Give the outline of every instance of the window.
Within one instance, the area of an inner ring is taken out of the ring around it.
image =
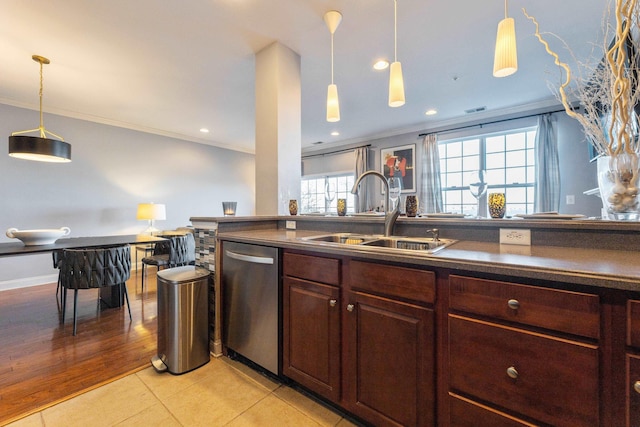
[[[465,138],[448,140],[439,142],[439,150],[444,211],[449,212],[477,215],[477,205],[481,206],[481,216],[487,216],[487,194],[493,192],[505,192],[507,204],[507,216],[533,213],[535,174],[535,146],[536,128],[534,127]],[[478,203],[469,190],[469,178],[472,171],[481,169],[486,170],[487,191]]]
[[[318,177],[303,178],[301,182],[301,202],[300,213],[318,213],[337,214],[337,198],[347,198],[347,213],[352,214],[355,212],[354,197],[351,190],[355,181],[354,174],[342,174]]]

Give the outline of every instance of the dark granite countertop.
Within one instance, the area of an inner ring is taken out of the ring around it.
[[[220,231],[218,237],[222,240],[227,240],[266,245],[284,248],[314,251],[320,253],[348,256],[384,261],[406,263],[431,267],[510,276],[530,279],[569,283],[593,287],[636,291],[640,291],[640,257],[637,251],[631,251],[536,245],[529,246],[501,245],[497,243],[462,240],[432,255],[423,255],[416,252],[351,245],[335,244],[306,241],[300,238],[327,233],[323,231],[270,229],[260,230],[252,230],[243,231]]]

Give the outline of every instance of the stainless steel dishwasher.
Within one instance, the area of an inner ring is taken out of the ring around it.
[[[227,348],[275,374],[279,375],[279,284],[278,249],[270,247],[232,242],[223,242],[222,279],[223,307],[223,342]]]

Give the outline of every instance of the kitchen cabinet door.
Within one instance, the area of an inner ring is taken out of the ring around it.
[[[283,285],[283,374],[322,396],[336,402],[340,399],[340,316],[338,305],[339,288],[314,282],[288,277],[284,277]]]
[[[345,367],[343,377],[343,404],[348,410],[378,426],[434,426],[435,369],[434,364],[434,310],[416,305],[357,292],[349,292],[347,300],[342,303],[343,319],[345,330]]]

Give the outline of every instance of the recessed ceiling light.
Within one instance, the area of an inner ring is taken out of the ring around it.
[[[433,109],[428,109],[425,113],[425,115],[429,116],[434,115],[435,115],[439,112],[437,110],[432,108]]]
[[[340,134],[340,132],[336,131],[331,132],[331,135],[334,136],[339,136]]]
[[[383,70],[388,68],[389,66],[389,61],[385,59],[379,59],[374,63],[373,68],[376,70]]]
[[[205,128],[202,128],[201,127],[200,132],[205,133],[209,133],[209,129]]]

